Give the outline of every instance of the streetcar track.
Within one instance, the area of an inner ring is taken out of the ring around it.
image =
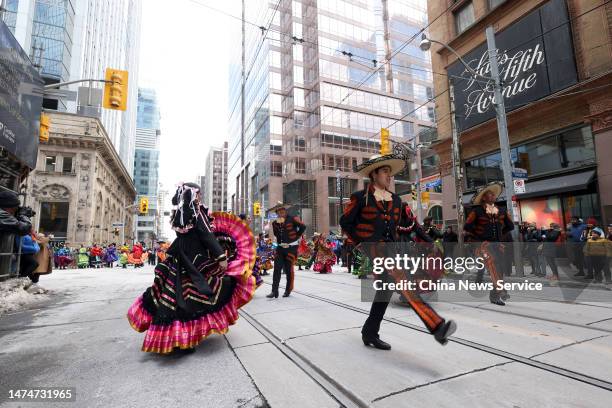
[[[545,321],[550,323],[559,324],[585,329],[603,332],[612,333],[612,329],[608,329],[591,326],[591,325],[612,319],[612,317],[585,324],[575,323],[541,317],[510,311],[507,309],[492,309],[482,307],[489,303],[477,302],[480,305],[472,306],[464,303],[452,302],[440,302],[457,306],[480,310],[490,311],[496,313],[528,318],[536,320]],[[360,287],[362,286],[349,283],[323,279],[306,276],[300,276],[300,278],[304,278],[312,280],[330,282],[341,285],[356,287]],[[576,302],[570,302],[550,300],[541,298],[533,298],[544,302],[548,301],[566,304],[573,304],[592,307],[599,307],[609,309],[608,307]],[[516,297],[520,297],[525,298],[525,296],[517,295],[513,295]]]
[[[554,374],[585,383],[608,391],[612,391],[612,382],[607,381],[550,364],[545,363],[492,347],[469,340],[463,339],[452,335],[448,340],[455,343],[478,350],[542,370],[550,372]],[[293,290],[294,293],[350,310],[366,315],[370,314],[368,310],[309,293]],[[398,319],[386,317],[382,320],[392,323],[420,332],[429,334],[428,330],[420,326],[405,322]],[[307,363],[312,366],[312,363]]]
[[[358,396],[344,387],[321,369],[315,365],[312,361],[305,357],[278,337],[269,329],[250,314],[243,309],[238,311],[242,317],[288,359],[299,368],[312,380],[322,388],[329,396],[343,407],[348,408],[359,408],[368,407],[371,405]]]

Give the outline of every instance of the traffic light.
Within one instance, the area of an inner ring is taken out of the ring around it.
[[[115,227],[113,231],[114,235],[117,236],[119,235],[119,228]]]
[[[108,68],[107,67],[105,77],[106,82],[105,84],[103,102],[103,107],[109,109],[125,111],[127,107],[128,83],[128,71],[124,71]]]
[[[40,129],[39,138],[40,142],[48,142],[49,138],[49,134],[50,126],[51,123],[50,118],[47,114],[43,113],[41,113],[40,120]]]
[[[253,203],[253,215],[256,216],[260,216],[261,214],[261,206],[260,202],[257,201]]]
[[[389,130],[385,128],[381,128],[380,134],[381,136],[381,141],[380,154],[382,155],[386,155],[391,153],[390,136]]]
[[[417,186],[413,185],[411,187],[411,197],[413,201],[417,201],[417,192],[416,187]]]
[[[141,197],[139,203],[139,210],[140,214],[147,214],[148,212],[149,205],[149,201],[147,197]]]

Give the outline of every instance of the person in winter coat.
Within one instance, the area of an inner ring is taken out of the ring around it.
[[[587,226],[579,217],[573,216],[571,219],[571,223],[567,232],[568,249],[571,255],[572,261],[579,271],[573,276],[577,277],[584,276],[584,256],[583,252],[584,242],[583,238],[584,232]]]
[[[526,256],[530,262],[531,268],[531,274],[535,276],[545,276],[545,271],[542,271],[540,267],[540,263],[538,259],[538,247],[542,241],[542,236],[541,232],[537,228],[536,223],[527,225],[526,231],[524,235],[524,240],[526,248]]]
[[[546,265],[551,266],[550,267],[552,272],[551,283],[559,280],[558,268],[556,262],[557,251],[558,243],[561,233],[559,225],[555,223],[551,223],[549,229],[542,234],[543,248],[542,254],[546,260]],[[544,268],[544,276],[546,273],[546,266]]]
[[[23,236],[30,233],[32,226],[31,222],[27,216],[19,211],[20,201],[17,195],[10,191],[0,191],[0,253],[17,253],[19,249],[15,247],[15,236]],[[0,256],[0,272],[5,273],[10,270],[12,260],[12,256]]]
[[[40,247],[33,238],[33,231],[32,233],[16,239],[21,242],[21,251],[19,275],[23,277],[28,277],[32,283],[26,285],[25,289],[29,289],[33,285],[37,283],[39,279],[39,276],[33,272],[38,268],[39,265],[36,259],[36,254],[40,251]],[[18,241],[14,247],[18,248]]]
[[[595,283],[602,283],[602,272],[603,272],[609,257],[612,257],[612,241],[607,240],[604,236],[603,230],[596,226],[591,232],[591,236],[586,243],[584,250],[584,254],[588,259],[588,273],[585,277],[585,279],[594,279]],[[610,278],[609,269],[605,273],[606,283],[611,283]]]
[[[43,275],[52,273],[53,267],[53,258],[51,249],[49,243],[51,239],[42,233],[37,233],[34,238],[40,248],[39,252],[36,255],[36,259],[39,265],[34,273],[37,275]]]

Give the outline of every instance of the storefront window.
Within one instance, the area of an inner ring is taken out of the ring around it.
[[[531,143],[527,145],[527,151],[529,163],[528,173],[535,174],[544,173],[560,169],[561,167],[561,156],[557,137],[552,137],[537,142]]]
[[[577,168],[595,164],[595,153],[594,142],[590,127],[586,126],[581,128],[575,128],[531,142],[511,148],[511,159],[514,167],[526,169],[529,177],[556,172],[563,169]],[[466,180],[466,188],[473,189],[493,181],[503,181],[503,175],[501,168],[501,154],[497,152],[480,158],[470,160],[465,162]]]
[[[594,140],[589,127],[584,127],[582,128],[574,129],[564,133],[561,136],[561,143],[563,155],[562,159],[563,163],[563,167],[577,167],[594,162],[595,158]]]
[[[588,218],[593,218],[599,222],[601,219],[597,194],[593,193],[586,193],[588,194],[570,195],[563,197],[564,223],[568,223],[572,216],[577,216],[587,222]]]
[[[41,202],[39,232],[47,234],[53,234],[56,239],[61,238],[66,239],[67,237],[68,216],[69,210],[69,202]]]
[[[520,200],[520,206],[521,218],[522,222],[535,223],[538,228],[547,227],[552,223],[556,223],[560,225],[564,225],[561,208],[561,203],[558,196],[554,196],[552,197],[530,199],[526,199]]]

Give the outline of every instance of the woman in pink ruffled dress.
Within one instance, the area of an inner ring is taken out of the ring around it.
[[[172,225],[177,237],[167,251],[167,258],[156,266],[154,282],[135,302],[128,311],[128,319],[132,327],[139,332],[146,331],[142,351],[166,354],[175,351],[190,352],[211,333],[223,334],[238,318],[238,309],[251,300],[256,287],[255,278],[251,276],[256,254],[253,234],[245,223],[237,217],[226,213],[215,213],[211,218],[206,208],[201,205],[200,187],[193,183],[184,183],[179,186],[172,200],[177,209],[173,212]]]

